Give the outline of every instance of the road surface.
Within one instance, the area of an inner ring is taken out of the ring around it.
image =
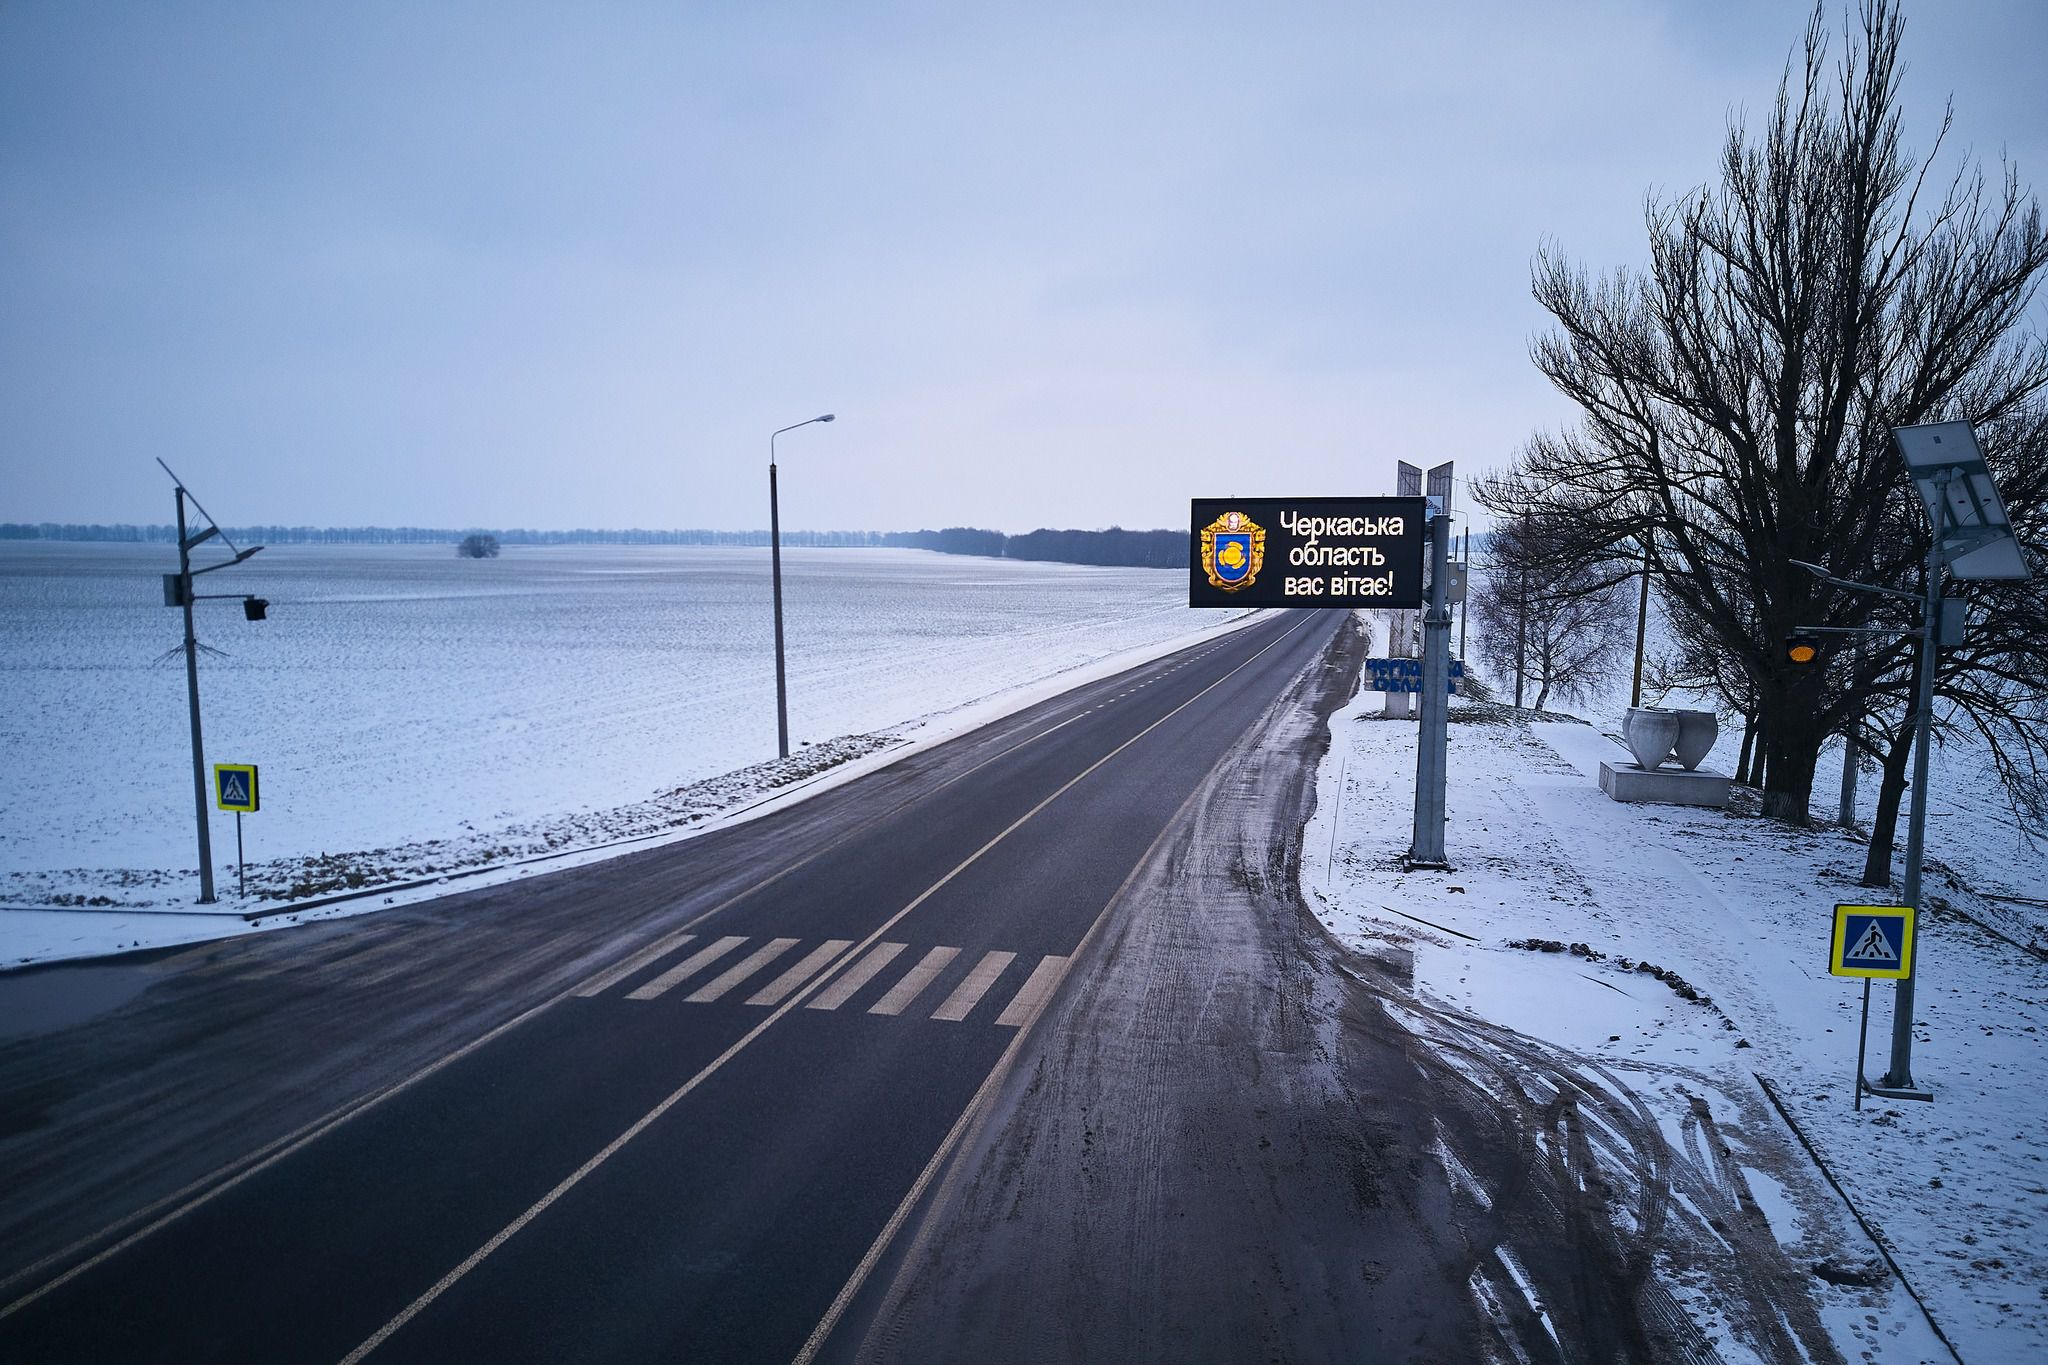
[[[601,1359],[786,1360],[798,1356],[933,1163],[1015,1062],[1035,1015],[1067,989],[1123,890],[1223,757],[1327,652],[1340,616],[1295,612],[1057,699],[774,816],[659,850],[425,905],[170,954],[150,963],[74,968],[84,990],[128,997],[93,1020],[0,1050],[1,1156],[11,1193],[0,1229],[0,1355],[20,1360],[294,1360]]]
[[[85,1021],[0,1046],[0,1359],[30,1361],[1402,1361],[1714,1360],[1712,1348],[1650,1274],[1679,1164],[1627,1096],[1513,1034],[1429,1010],[1407,994],[1400,966],[1344,954],[1302,908],[1294,879],[1328,715],[1354,688],[1362,644],[1346,613],[1288,612],[1037,706],[773,815],[599,864],[366,916],[108,964],[49,969],[95,1011]],[[1725,1313],[1814,1362],[1834,1360],[1791,1269],[1756,1254]],[[1726,1193],[1696,1181],[1692,1208]]]

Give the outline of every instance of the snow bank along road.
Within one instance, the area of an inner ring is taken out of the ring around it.
[[[1090,967],[1092,951],[1207,783],[1276,701],[1323,677],[1341,613],[1290,613],[1051,701],[771,818],[585,869],[372,916],[109,964],[71,967],[71,995],[107,1002],[95,1018],[0,1046],[0,1357],[23,1360],[780,1359],[852,1341],[920,1197],[1028,1048],[1038,1015]]]

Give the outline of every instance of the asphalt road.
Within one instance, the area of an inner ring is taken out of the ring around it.
[[[1168,1303],[1210,1303],[1251,1275],[1217,1209],[1183,1281],[1165,1284],[1174,1210],[1146,1196],[1145,1123],[1190,1113],[1169,1074],[1110,1066],[1121,1039],[1211,1033],[1230,1061],[1204,1075],[1200,1106],[1225,1134],[1258,1122],[1225,1098],[1245,1067],[1313,1043],[1272,1000],[1296,976],[1262,977],[1278,938],[1202,930],[1205,887],[1259,888],[1287,876],[1320,738],[1308,721],[1348,692],[1358,653],[1341,613],[1287,613],[1041,705],[779,813],[668,847],[413,907],[107,966],[58,968],[109,1007],[73,1027],[0,1046],[0,1359],[31,1361],[651,1360],[770,1361],[862,1355],[926,1359],[1169,1358],[1324,1358],[1323,1345],[1376,1339],[1330,1291],[1274,1279],[1216,1318],[1206,1349],[1170,1356],[1174,1333],[1144,1329]],[[1031,1136],[1029,1095],[1080,1076],[1107,1103],[1118,1156],[1093,1175],[1088,1223],[1058,1311],[1013,1286],[1049,1286],[1043,1238],[1011,1245],[973,1231],[990,1155]],[[1300,1262],[1358,1201],[1360,1158],[1311,1155],[1312,1178],[1255,1221]],[[1410,1285],[1447,1235],[1425,1192],[1379,1233],[1393,1288]],[[1463,1288],[1440,1308],[1410,1309],[1410,1336],[1455,1353],[1479,1330]],[[1278,1189],[1278,1160],[1250,1141],[1209,1153],[1231,1164],[1226,1203]],[[999,1296],[933,1280],[933,1247],[955,1247],[985,1276],[1030,1269]],[[1108,1229],[1132,1219],[1141,1254],[1123,1277]],[[1317,1134],[1288,1122],[1281,1136],[1313,1148]]]

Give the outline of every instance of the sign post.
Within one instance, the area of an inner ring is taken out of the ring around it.
[[[1863,978],[1863,994],[1853,1106],[1859,1113],[1864,1092],[1887,1093],[1868,1086],[1865,1077],[1870,982],[1879,978],[1903,981],[1910,979],[1913,967],[1915,907],[1838,904],[1835,908],[1829,968],[1832,975]]]
[[[214,779],[216,804],[219,809],[234,812],[236,817],[238,876],[238,894],[246,896],[246,866],[243,840],[242,815],[260,810],[257,766],[253,764],[214,764]]]
[[[1406,860],[1411,867],[1449,868],[1446,845],[1447,739],[1450,634],[1449,573],[1450,512],[1453,464],[1447,461],[1427,472],[1430,560],[1428,606],[1423,618],[1422,684],[1412,842]]]

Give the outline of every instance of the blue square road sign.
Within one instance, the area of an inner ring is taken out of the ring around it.
[[[1911,974],[1915,916],[1912,906],[1837,905],[1831,947],[1830,974],[1870,978],[1903,979]]]

